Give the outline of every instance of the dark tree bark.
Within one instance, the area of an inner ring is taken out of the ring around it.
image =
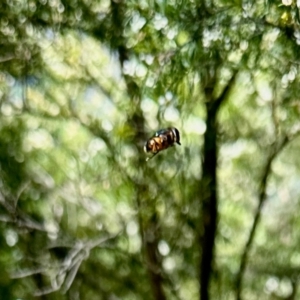
[[[211,272],[211,267],[213,258],[214,244],[217,222],[217,180],[216,176],[217,156],[216,133],[217,135],[216,113],[207,107],[206,131],[204,136],[203,167],[203,171],[201,183],[202,195],[202,212],[203,232],[200,240],[200,244],[202,251],[202,255],[200,265],[200,299],[203,300],[209,299],[209,284]]]
[[[206,105],[206,131],[204,135],[203,160],[202,173],[202,178],[200,184],[201,214],[201,221],[202,221],[199,240],[201,254],[200,263],[200,300],[209,300],[209,286],[212,270],[212,265],[214,253],[214,245],[217,227],[218,213],[218,199],[217,190],[218,186],[217,181],[217,135],[218,131],[217,120],[217,114],[221,105],[225,100],[232,85],[235,79],[235,74],[219,97],[213,98],[211,89],[206,89],[205,91],[207,100]]]

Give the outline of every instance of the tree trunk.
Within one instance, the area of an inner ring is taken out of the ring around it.
[[[206,87],[205,92],[207,101],[206,104],[206,131],[204,135],[203,157],[202,176],[199,187],[200,187],[199,194],[201,201],[201,222],[199,241],[201,255],[200,260],[200,276],[199,280],[200,286],[200,300],[206,300],[210,299],[209,294],[209,288],[212,271],[212,266],[214,254],[214,246],[217,227],[218,211],[218,199],[217,190],[218,186],[217,181],[217,162],[218,158],[217,149],[217,135],[218,131],[217,120],[217,115],[220,107],[226,98],[237,74],[235,73],[219,97],[214,98],[212,89]]]

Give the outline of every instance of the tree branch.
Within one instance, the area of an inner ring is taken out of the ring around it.
[[[272,148],[262,173],[261,179],[259,184],[258,205],[255,212],[252,226],[246,243],[242,254],[241,259],[239,270],[237,274],[236,281],[236,300],[241,300],[242,282],[246,267],[250,250],[253,242],[256,231],[260,218],[262,209],[265,202],[267,198],[266,195],[268,180],[271,174],[271,167],[273,162],[288,143],[292,140],[294,136],[291,137],[285,136],[281,141],[276,144],[271,146]]]

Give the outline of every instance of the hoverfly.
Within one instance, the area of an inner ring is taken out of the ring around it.
[[[163,129],[157,131],[154,135],[154,136],[147,140],[144,146],[144,149],[145,153],[152,153],[153,155],[145,160],[147,161],[152,158],[161,151],[166,149],[172,146],[176,143],[180,145],[180,135],[178,129],[174,127]]]

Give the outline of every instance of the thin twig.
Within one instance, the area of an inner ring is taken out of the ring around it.
[[[242,284],[243,279],[246,267],[248,260],[249,253],[254,239],[257,227],[261,216],[261,212],[264,204],[267,198],[266,193],[268,181],[270,177],[271,173],[271,168],[274,161],[285,147],[293,140],[299,135],[300,131],[296,129],[296,131],[289,135],[287,135],[280,141],[271,146],[272,148],[262,173],[261,179],[259,184],[258,195],[258,205],[255,212],[253,221],[249,235],[242,254],[238,273],[236,279],[236,300],[241,300]]]

